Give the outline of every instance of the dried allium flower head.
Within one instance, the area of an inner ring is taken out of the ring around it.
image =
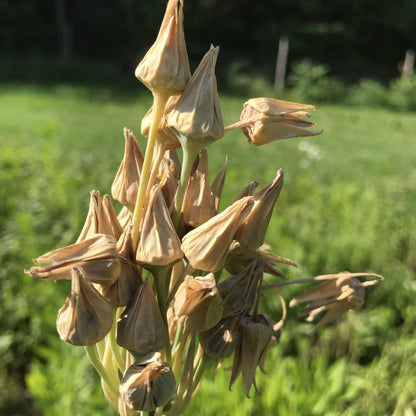
[[[229,387],[231,388],[240,373],[242,373],[245,389],[246,396],[249,397],[249,393],[252,385],[256,388],[255,379],[256,370],[264,358],[269,343],[273,335],[273,323],[270,319],[263,315],[257,315],[255,316],[246,316],[241,320],[239,329],[240,335],[234,356],[231,378]]]
[[[124,156],[112,185],[111,190],[113,198],[117,200],[124,205],[129,205],[134,206],[137,196],[138,189],[140,181],[140,176],[144,160],[143,156],[136,138],[131,130],[124,128],[125,146]]]
[[[99,294],[88,280],[82,268],[74,267],[72,271],[71,293],[58,313],[57,320],[57,330],[62,340],[78,346],[86,346],[95,344],[104,338],[111,329],[113,322],[113,313],[111,304]]]
[[[291,300],[288,306],[293,307],[301,303],[310,302],[300,314],[300,316],[307,316],[307,321],[312,322],[319,313],[326,311],[324,316],[314,327],[310,333],[316,332],[322,326],[336,319],[350,310],[360,308],[364,303],[364,287],[377,284],[384,278],[380,275],[368,273],[354,273],[344,272],[336,274],[318,276],[313,280],[327,280],[326,282],[318,286]],[[371,281],[361,282],[357,277],[376,277],[376,280]]]
[[[226,131],[237,128],[241,128],[251,144],[257,145],[263,145],[276,140],[294,137],[305,136],[311,136],[320,134],[323,130],[313,130],[309,128],[316,126],[316,124],[305,120],[301,117],[309,116],[308,110],[316,111],[314,106],[282,101],[269,98],[257,98],[248,100],[245,104],[239,122],[226,127]]]
[[[161,350],[167,341],[167,331],[156,300],[147,280],[139,286],[139,287],[122,314],[117,324],[117,343],[128,350],[133,351],[141,355],[145,355],[156,352]]]
[[[212,218],[215,214],[214,198],[209,183],[208,155],[206,150],[203,149],[197,163],[192,172],[185,193],[184,201],[182,207],[180,222],[181,225],[195,228]]]
[[[143,221],[142,228],[136,254],[136,259],[139,263],[151,266],[164,266],[172,263],[182,258],[183,254],[180,248],[181,243],[173,225],[171,218],[160,188],[158,185],[154,185],[150,194],[145,215]]]
[[[92,282],[109,285],[113,284],[118,278],[120,273],[120,259],[116,247],[116,242],[113,236],[101,234],[96,234],[95,236],[78,243],[49,252],[33,260],[37,264],[52,263],[44,266],[33,267],[24,273],[43,280],[70,280],[72,275],[72,268],[81,266],[87,278]]]
[[[222,301],[216,286],[215,277],[213,273],[209,273],[208,275],[204,276],[193,277],[188,275],[177,291],[175,298],[174,311],[189,331],[194,332],[205,331],[217,324],[221,318],[223,310]]]
[[[235,238],[243,246],[253,249],[259,248],[264,242],[265,235],[268,227],[275,203],[279,195],[283,185],[283,172],[281,169],[277,172],[276,176],[267,186],[253,196],[254,203],[251,208],[250,212],[237,231]]]
[[[224,134],[224,130],[215,74],[215,66],[219,49],[212,46],[202,60],[185,89],[179,100],[173,109],[167,116],[167,125],[188,139],[204,139],[203,142],[208,144],[215,139],[221,138]]]
[[[147,363],[137,362],[130,366],[125,372],[120,385],[120,395],[129,408],[133,410],[138,410],[146,412],[152,412],[158,407],[165,406],[175,392],[176,386],[176,382],[171,368],[167,363],[156,359]]]
[[[135,71],[135,76],[148,88],[153,92],[158,92],[170,95],[180,93],[185,87],[191,75],[189,65],[185,42],[183,26],[183,0],[169,0],[163,20],[156,40],[137,67]]]
[[[213,272],[220,270],[224,266],[231,242],[234,238],[235,232],[247,216],[251,206],[253,204],[252,197],[246,197],[235,202],[229,207],[221,213],[215,216],[205,223],[186,234],[182,240],[182,249],[191,264],[195,269]]]

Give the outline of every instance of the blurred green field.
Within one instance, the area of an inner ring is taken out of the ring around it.
[[[222,205],[230,203],[249,182],[255,180],[262,186],[270,181],[279,167],[285,171],[285,183],[270,226],[267,240],[277,254],[294,260],[299,267],[281,269],[290,279],[346,270],[381,273],[387,278],[383,284],[367,291],[367,304],[361,311],[348,313],[337,325],[331,325],[312,338],[306,335],[309,326],[296,318],[296,312],[291,311],[279,346],[270,352],[266,362],[267,376],[258,373],[257,389],[248,400],[239,381],[228,393],[229,364],[225,363],[213,382],[209,374],[187,413],[205,415],[292,415],[336,416],[416,415],[416,310],[414,303],[416,290],[416,115],[374,108],[321,105],[311,117],[325,131],[321,136],[288,140],[257,148],[249,145],[241,132],[233,131],[208,149],[212,177],[222,165],[227,153],[230,159]],[[104,401],[94,372],[87,362],[82,350],[62,343],[55,331],[55,314],[66,298],[69,282],[34,282],[21,271],[31,266],[31,259],[47,251],[72,243],[80,231],[88,209],[89,193],[93,188],[108,194],[124,150],[123,126],[129,127],[139,135],[141,119],[151,104],[151,96],[138,87],[138,93],[118,93],[110,88],[91,88],[66,85],[45,87],[2,85],[0,92],[0,415],[35,415],[54,416],[113,415],[114,411]],[[223,116],[226,125],[238,120],[245,97],[221,96]],[[279,302],[271,294],[265,311],[277,320],[281,314]],[[282,293],[288,298],[303,288],[291,288]]]

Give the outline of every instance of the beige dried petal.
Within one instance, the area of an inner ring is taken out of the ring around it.
[[[167,340],[167,330],[164,323],[156,300],[147,279],[137,290],[121,316],[117,324],[117,343],[121,346],[140,355],[145,355],[162,350]]]
[[[167,363],[156,360],[146,364],[137,362],[130,366],[125,372],[120,384],[120,394],[124,401],[130,409],[146,412],[152,412],[158,407],[164,407],[175,392],[176,383],[173,371]]]
[[[132,215],[130,211],[127,207],[128,206],[123,206],[123,207],[120,211],[117,217],[118,220],[120,225],[122,228],[124,230],[130,226],[132,222]]]
[[[148,88],[153,92],[158,92],[171,95],[179,93],[184,89],[190,78],[190,71],[184,36],[183,25],[183,0],[169,0],[163,20],[156,40],[137,67],[135,71],[135,76]]]
[[[109,285],[114,284],[120,273],[120,261],[114,237],[102,234],[96,234],[95,236],[76,244],[72,245],[49,252],[33,260],[37,264],[52,263],[44,266],[32,267],[29,271],[25,271],[26,274],[44,280],[52,280],[71,279],[71,271],[73,267],[82,267],[88,279],[95,283],[103,283]]]
[[[192,172],[185,193],[180,220],[181,228],[188,226],[195,228],[207,221],[215,215],[214,199],[209,182],[208,156],[205,149],[203,149],[198,163]]]
[[[277,173],[276,177],[267,186],[253,196],[254,203],[248,215],[237,231],[235,236],[235,240],[239,241],[241,245],[251,249],[258,249],[263,243],[273,210],[276,201],[279,195],[283,185],[283,171],[280,169]]]
[[[226,159],[224,164],[223,166],[214,179],[211,185],[211,188],[214,199],[214,204],[215,214],[218,212],[220,200],[221,195],[225,180],[226,172],[229,160],[228,155],[226,155]]]
[[[133,251],[131,235],[131,226],[125,230],[117,243],[117,249],[120,255],[120,274],[118,279],[111,286],[96,284],[94,286],[101,295],[108,300],[114,306],[126,306],[142,282],[141,273],[135,261],[135,257]]]
[[[161,191],[159,186],[155,185],[152,189],[149,198],[145,215],[143,221],[140,239],[138,245],[136,255],[136,260],[140,263],[155,266],[163,266],[174,262],[182,258],[183,254],[180,248],[180,241],[177,235],[167,208]]]
[[[208,138],[213,140],[221,138],[224,134],[224,130],[215,74],[215,66],[219,49],[212,46],[202,60],[185,89],[174,109],[167,116],[167,125],[173,128],[189,139]]]
[[[314,106],[310,105],[296,103],[279,100],[268,98],[260,97],[262,98],[257,98],[248,100],[244,105],[245,108],[250,107],[256,111],[262,114],[269,116],[275,116],[291,114],[295,113],[296,114],[305,110],[312,111],[316,110]],[[300,113],[304,115],[309,113]]]
[[[161,189],[166,205],[170,213],[172,212],[174,207],[175,197],[178,186],[178,179],[176,167],[174,161],[170,159],[164,158],[161,164],[162,172],[161,179],[159,185]]]
[[[85,275],[84,271],[80,268],[72,268],[72,278],[71,293],[58,313],[57,322],[57,330],[62,340],[78,346],[83,346],[92,345],[102,340],[111,329],[113,322],[113,314],[111,304],[100,295],[93,287]]]
[[[164,111],[164,116],[158,128],[157,136],[157,140],[160,144],[164,150],[173,150],[182,147],[177,137],[167,125],[166,122],[166,118],[170,112],[174,107],[178,101],[181,95],[173,95],[167,100]],[[153,105],[148,111],[142,120],[141,125],[141,132],[144,137],[148,138],[152,121],[153,115]]]
[[[124,205],[135,205],[140,181],[140,174],[144,160],[143,156],[136,138],[131,130],[124,128],[125,146],[124,156],[112,185],[111,189],[112,197]]]
[[[215,277],[213,273],[210,273],[203,277],[197,277],[187,276],[185,280],[179,288],[175,297],[174,308],[175,312],[179,318],[184,324],[189,331],[194,332],[205,331],[217,324],[221,318],[223,310],[221,298],[216,287]]]
[[[253,202],[251,197],[246,197],[235,202],[229,207],[221,213],[215,216],[205,223],[186,234],[183,238],[181,247],[186,256],[191,264],[195,269],[214,272],[218,271],[224,266],[231,242],[232,242],[236,231],[246,217]]]

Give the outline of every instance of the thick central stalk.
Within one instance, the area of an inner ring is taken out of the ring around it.
[[[143,215],[145,199],[149,182],[155,145],[159,126],[163,117],[165,106],[169,96],[155,92],[154,91],[153,117],[149,133],[148,142],[141,174],[139,187],[136,200],[135,208],[133,214],[133,223],[132,238],[134,249],[137,247],[141,220]]]

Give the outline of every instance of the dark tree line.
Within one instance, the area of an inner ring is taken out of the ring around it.
[[[256,71],[272,77],[276,58],[279,37],[286,34],[290,40],[289,63],[306,58],[328,65],[334,73],[345,78],[370,75],[381,78],[397,76],[397,63],[403,59],[406,49],[416,49],[416,1],[410,0],[185,0],[185,26],[190,62],[195,64],[209,47],[211,42],[222,47],[221,59],[224,65],[238,59]],[[146,49],[154,39],[164,11],[165,0],[0,0],[0,55],[39,54],[58,57],[70,62],[72,58],[91,58],[109,61],[116,60],[126,67],[131,65]]]

